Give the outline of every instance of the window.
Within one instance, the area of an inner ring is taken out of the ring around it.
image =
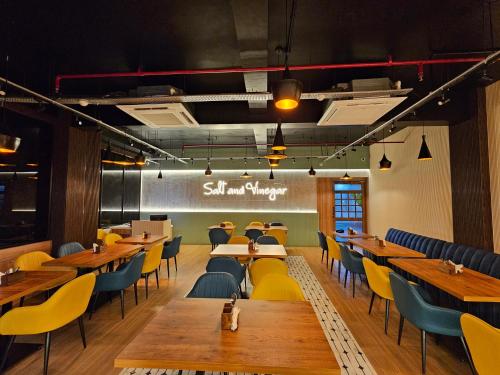
[[[363,231],[365,214],[364,209],[364,184],[359,182],[351,183],[340,182],[338,183],[334,183],[334,210],[335,230],[346,230],[350,227],[358,231]]]

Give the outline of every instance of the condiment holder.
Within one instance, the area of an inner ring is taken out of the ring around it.
[[[378,245],[381,247],[386,247],[386,241],[383,239],[378,239],[377,242],[378,240]]]
[[[17,282],[22,281],[25,277],[25,273],[24,271],[20,271],[17,269],[15,270],[11,268],[5,273],[0,273],[0,286],[6,286],[11,285]]]
[[[265,223],[264,226],[264,228],[267,228],[265,229],[270,228],[270,224],[269,223]]]
[[[446,272],[450,275],[458,275],[462,273],[463,273],[463,264],[455,264],[453,261],[449,260],[445,260],[443,259],[439,266],[439,267],[442,271]]]
[[[150,235],[148,232],[144,231],[142,234],[142,238],[144,239],[148,239]]]
[[[226,226],[226,224],[224,223],[220,223],[220,227],[223,228],[227,227]]]
[[[97,243],[93,243],[93,248],[92,250],[94,254],[98,254],[101,253],[102,247],[102,246]]]
[[[234,293],[231,301],[224,304],[223,310],[221,314],[221,330],[227,330],[236,331],[238,327],[238,320],[240,309],[237,307],[235,305],[237,297]]]

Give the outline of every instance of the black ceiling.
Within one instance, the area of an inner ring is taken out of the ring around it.
[[[10,56],[8,74],[12,80],[46,94],[54,95],[54,79],[56,74],[121,72],[155,70],[237,67],[242,66],[240,51],[242,41],[238,39],[233,8],[240,0],[220,0],[204,1],[182,0],[170,1],[120,0],[94,1],[13,1],[1,0],[0,5],[0,57]],[[384,61],[390,54],[394,60],[422,59],[442,57],[463,57],[462,53],[493,50],[500,45],[500,1],[494,0],[426,0],[418,1],[384,0],[374,1],[364,0],[298,0],[290,65]],[[168,84],[181,88],[188,94],[242,92],[246,90],[242,73],[230,74],[108,79],[68,80],[62,82],[62,96],[98,96],[123,93],[138,86]],[[292,75],[304,82],[304,91],[328,90],[335,84],[357,78],[389,77],[415,89],[413,100],[466,68],[467,63],[452,66],[426,67],[424,82],[418,82],[416,68],[382,68],[296,72]],[[200,123],[229,123],[274,122],[276,116],[271,109],[258,113],[249,110],[246,102],[234,103],[200,103],[195,106],[195,116]],[[268,0],[267,5],[267,61],[264,65],[277,65],[283,62],[275,52],[275,47],[285,42],[285,0]],[[286,120],[290,122],[317,122],[322,111],[322,103],[309,100]],[[138,122],[112,108],[101,110],[103,118],[117,125],[130,125]],[[269,73],[268,84],[279,78],[280,73]],[[1,63],[0,74],[6,75],[6,67]],[[248,13],[249,20],[260,15]]]

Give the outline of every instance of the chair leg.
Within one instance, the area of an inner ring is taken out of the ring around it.
[[[156,279],[157,289],[159,289],[159,278],[158,269],[155,269],[154,273],[155,272]]]
[[[19,307],[23,307],[25,299],[24,295],[23,297],[20,298]]]
[[[404,320],[405,320],[402,314],[400,314],[399,328],[398,333],[398,345],[400,345],[403,331],[404,324]]]
[[[112,303],[112,294],[111,292],[107,292],[108,301],[111,305]]]
[[[328,271],[329,263],[328,255],[327,253],[326,262],[326,268]]]
[[[137,283],[138,282],[134,283],[134,292],[135,300],[135,304],[138,305],[138,294],[137,287]]]
[[[344,288],[346,288],[346,284],[348,275],[348,271],[346,268],[344,278]]]
[[[340,284],[341,280],[341,263],[339,259],[338,264],[338,281]]]
[[[169,259],[166,260],[167,265],[167,269],[168,279],[170,276],[169,263]]]
[[[462,345],[466,354],[467,358],[472,374],[475,375],[477,373],[474,366],[468,346],[463,336],[461,336],[460,339],[462,343]]]
[[[421,345],[422,363],[422,373],[425,374],[426,372],[426,331],[422,330],[421,331]]]
[[[177,263],[176,256],[174,256],[174,260],[176,273],[177,273]]]
[[[78,322],[81,336],[84,349],[87,345],[86,342],[85,331],[83,321],[83,315],[78,318]]]
[[[331,262],[330,269],[330,273],[332,273],[334,264],[334,259],[332,259]]]
[[[44,375],[47,375],[48,371],[49,356],[50,352],[51,336],[51,332],[47,332],[45,336],[45,341],[44,360],[44,367],[43,371]]]
[[[0,366],[0,373],[3,373],[3,370],[6,364],[9,352],[11,347],[15,340],[16,336],[9,336],[4,338],[7,340],[8,340],[4,350],[4,353],[2,354],[2,358]]]
[[[375,296],[375,292],[372,292],[371,301],[370,300],[369,310],[368,314],[370,315],[372,310],[372,306],[373,306]]]
[[[355,298],[355,290],[356,274],[353,272],[351,272],[352,286],[353,294],[353,298]]]
[[[388,326],[390,310],[390,300],[387,299],[386,301],[385,312],[385,333],[387,336]]]
[[[120,290],[121,307],[121,314],[123,320],[124,318],[124,290],[122,290],[124,289]]]
[[[145,287],[146,295],[146,299],[148,299],[148,290],[149,278],[149,274],[146,274],[145,277]]]
[[[93,300],[92,305],[89,312],[89,320],[91,320],[92,316],[95,311],[95,309],[97,301],[99,294],[99,292],[96,292],[96,293]]]
[[[323,262],[325,251],[326,250],[322,249],[322,253],[321,264]]]

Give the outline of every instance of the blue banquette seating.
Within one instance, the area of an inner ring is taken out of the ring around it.
[[[462,264],[466,267],[499,279],[500,279],[500,254],[496,254],[492,252],[464,245],[452,243],[437,239],[427,237],[393,228],[390,228],[387,233],[385,239],[389,241],[423,253],[429,258],[434,259],[449,259],[458,264]],[[468,305],[443,291],[436,288],[424,282],[419,281],[432,295],[436,296],[441,305],[461,310],[475,315],[479,317],[498,328],[500,328],[500,303],[469,303]],[[404,276],[414,280],[410,275],[400,272]]]

